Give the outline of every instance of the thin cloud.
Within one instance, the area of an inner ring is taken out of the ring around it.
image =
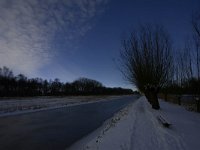
[[[61,35],[67,43],[71,43],[72,41],[81,37],[85,35],[92,27],[92,20],[100,13],[104,10],[104,6],[107,4],[107,0],[48,0],[44,1],[38,0],[1,0],[0,3],[0,66],[7,66],[16,71],[21,72],[27,74],[37,74],[37,70],[38,70],[48,64],[54,59],[57,52],[53,48],[55,45],[54,41],[58,35]]]

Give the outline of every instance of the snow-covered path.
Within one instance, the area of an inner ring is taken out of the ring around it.
[[[86,137],[72,146],[69,150],[78,150],[76,149],[85,150],[199,150],[200,146],[200,141],[199,143],[200,135],[200,114],[186,111],[184,108],[175,105],[160,101],[161,106],[161,110],[158,111],[151,109],[151,107],[144,97],[142,97],[133,104],[129,106],[122,110],[111,119],[106,122],[102,127],[95,132]],[[157,116],[161,114],[173,124],[170,128],[166,128],[157,120]]]

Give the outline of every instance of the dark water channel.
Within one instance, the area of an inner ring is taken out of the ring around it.
[[[0,150],[59,150],[63,150],[70,146],[73,143],[102,125],[105,120],[113,116],[113,114],[120,110],[128,104],[135,101],[134,100],[138,98],[135,96],[127,96],[116,99],[87,104],[68,107],[31,113],[0,118]]]

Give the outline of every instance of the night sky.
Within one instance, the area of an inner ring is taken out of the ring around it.
[[[22,73],[30,77],[40,77],[46,79],[51,79],[58,78],[63,82],[70,82],[80,77],[85,77],[97,80],[101,82],[106,86],[115,87],[133,87],[124,81],[123,77],[118,68],[118,62],[121,40],[128,32],[138,27],[139,24],[148,23],[163,25],[168,31],[172,37],[173,43],[176,48],[183,46],[186,38],[190,35],[192,31],[190,22],[192,14],[200,8],[200,0],[0,0],[0,66],[6,66],[13,70],[15,74]]]

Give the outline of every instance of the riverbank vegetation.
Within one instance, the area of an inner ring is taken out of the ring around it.
[[[0,97],[11,97],[40,96],[58,96],[79,95],[120,95],[133,94],[133,91],[130,89],[124,89],[119,87],[113,88],[106,87],[101,83],[95,80],[84,78],[80,78],[70,83],[66,82],[66,83],[61,82],[59,79],[50,80],[48,81],[41,78],[34,78],[28,79],[25,75],[21,74],[15,76],[12,71],[8,68],[6,67],[2,67],[4,68],[0,68]]]

